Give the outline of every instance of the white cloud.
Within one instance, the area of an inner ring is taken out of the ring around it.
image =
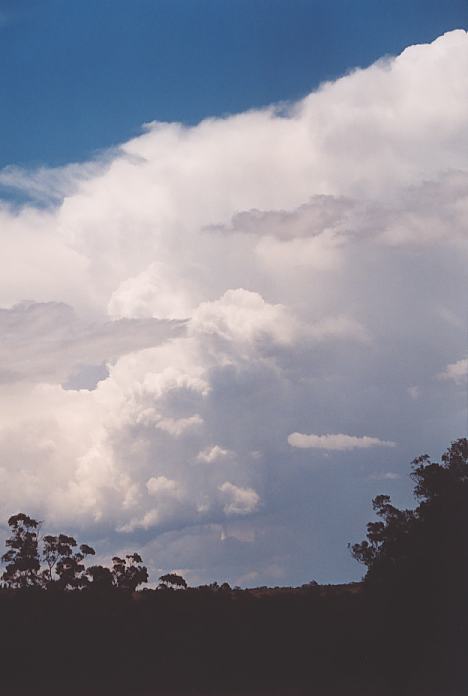
[[[230,342],[245,343],[251,343],[268,338],[280,344],[287,344],[293,341],[297,332],[297,326],[294,319],[284,306],[268,304],[260,294],[239,288],[235,290],[227,290],[219,300],[201,303],[195,311],[192,318],[191,326],[194,331],[211,336],[215,336]]]
[[[113,292],[108,304],[108,310],[110,315],[115,318],[130,317],[139,317],[143,318],[156,316],[172,319],[180,318],[189,316],[193,310],[193,306],[187,294],[172,285],[170,279],[165,278],[171,273],[162,264],[152,263],[140,273],[121,282],[117,289]]]
[[[258,507],[260,503],[260,498],[256,491],[251,488],[243,488],[226,481],[218,487],[227,501],[224,507],[224,512],[228,515],[244,515],[254,512]]]
[[[365,449],[373,447],[395,447],[396,443],[389,441],[384,441],[374,437],[366,436],[359,437],[342,434],[324,434],[326,435],[303,434],[296,432],[288,435],[288,442],[292,447],[301,448],[308,448],[329,450],[346,451],[357,449]]]
[[[392,442],[338,433],[391,432],[406,452],[443,448],[465,421],[458,396],[447,396],[442,379],[463,380],[467,361],[450,362],[463,351],[468,229],[468,34],[457,31],[325,85],[296,104],[205,121],[193,127],[152,122],[142,134],[91,163],[38,171],[3,170],[0,180],[48,203],[47,207],[0,205],[0,491],[0,518],[23,509],[44,518],[110,532],[172,534],[176,557],[179,538],[228,523],[250,524],[249,515],[259,509],[274,516],[280,508],[297,511],[296,527],[282,532],[272,521],[265,534],[272,541],[261,568],[290,567],[274,543],[291,550],[300,530],[309,528],[313,508],[301,493],[330,497],[339,483],[327,479],[316,492],[314,472],[286,465],[302,455],[287,448],[287,438],[294,447],[321,447],[332,458],[335,451],[379,447],[383,471],[394,470]],[[253,528],[235,536],[256,539],[243,571],[254,569],[263,537]],[[326,536],[330,523],[327,510],[313,524]],[[162,481],[177,482],[179,495],[162,494]],[[169,565],[184,568],[189,543]],[[312,422],[318,435],[304,435]],[[434,380],[442,364],[449,367]]]
[[[464,358],[454,363],[447,365],[446,369],[438,374],[439,380],[452,381],[456,384],[461,385],[465,384],[467,379],[468,373],[468,359]]]
[[[233,456],[233,454],[230,450],[222,448],[218,445],[214,445],[207,447],[198,453],[196,460],[202,462],[211,463],[228,458]]]
[[[202,425],[203,419],[197,414],[184,418],[162,418],[156,422],[156,427],[176,437],[180,436],[182,434],[187,430]]]
[[[164,476],[160,476],[156,477],[152,477],[146,482],[146,487],[150,495],[155,496],[164,495],[164,494],[177,496],[180,490],[180,486],[176,481],[169,479]]]
[[[85,163],[73,163],[65,166],[52,169],[45,167],[40,167],[32,171],[28,171],[13,165],[7,166],[0,171],[0,186],[8,187],[25,191],[32,199],[42,202],[50,203],[62,200],[65,196],[72,195],[78,190],[80,183],[99,175],[105,168],[105,162],[96,161]],[[1,13],[0,15],[0,27],[1,25]]]

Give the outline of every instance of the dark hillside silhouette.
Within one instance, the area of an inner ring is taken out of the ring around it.
[[[363,583],[323,587],[314,581],[297,588],[232,589],[227,583],[192,588],[174,571],[161,576],[158,589],[134,591],[149,578],[141,557],[136,553],[112,558],[112,568],[85,563],[95,550],[64,534],[40,537],[41,523],[22,513],[9,519],[10,535],[6,542],[4,585],[0,593],[2,688],[4,694],[111,694],[115,696],[184,694],[221,696],[261,694],[267,696],[465,696],[468,692],[468,621],[467,598],[468,566],[468,441],[464,439],[454,442],[438,464],[425,455],[413,461],[412,475],[418,505],[414,510],[399,510],[385,494],[373,500],[377,520],[368,524],[366,541],[352,545],[353,556],[368,567]]]

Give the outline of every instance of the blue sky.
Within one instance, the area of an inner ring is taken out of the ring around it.
[[[135,550],[141,551],[153,578],[175,569],[193,584],[214,581],[253,586],[347,581],[363,575],[346,544],[363,539],[373,496],[386,492],[399,506],[413,505],[409,461],[425,451],[436,457],[466,430],[466,271],[468,260],[468,7],[466,0],[377,1],[143,0],[0,0],[0,525],[20,509],[44,521],[47,531],[73,533],[97,547],[101,561]]]
[[[428,42],[447,30],[468,26],[468,4],[463,0],[239,0],[42,0],[0,0],[0,165],[60,164],[87,159],[95,152],[127,139],[139,132],[142,123],[154,120],[194,123],[205,117],[243,111],[275,102],[300,98],[323,81],[332,79],[357,66],[366,66],[386,54],[398,54],[407,44]]]

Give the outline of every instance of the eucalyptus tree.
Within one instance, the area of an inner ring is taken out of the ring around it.
[[[148,581],[148,574],[147,569],[143,564],[141,556],[137,553],[128,554],[123,558],[116,556],[112,558],[113,566],[112,571],[115,587],[120,589],[134,592],[138,586]]]
[[[8,587],[20,589],[39,587],[41,583],[38,538],[41,522],[34,519],[23,513],[19,513],[9,518],[10,535],[6,540],[7,551],[1,558],[6,567],[2,577]]]
[[[162,587],[174,589],[187,589],[187,583],[185,579],[180,575],[176,573],[169,573],[164,575],[160,576],[159,580]]]

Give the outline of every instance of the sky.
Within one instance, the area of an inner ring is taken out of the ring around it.
[[[215,581],[244,586],[359,580],[364,570],[351,558],[347,544],[362,540],[372,514],[371,497],[387,492],[398,505],[413,506],[410,461],[426,451],[436,458],[467,429],[466,279],[468,228],[468,10],[466,2],[270,1],[122,1],[2,0],[0,8],[0,521],[21,510],[42,520],[49,533],[63,531],[95,545],[104,563],[116,553],[140,551],[154,580],[167,571],[181,572],[191,584]]]

